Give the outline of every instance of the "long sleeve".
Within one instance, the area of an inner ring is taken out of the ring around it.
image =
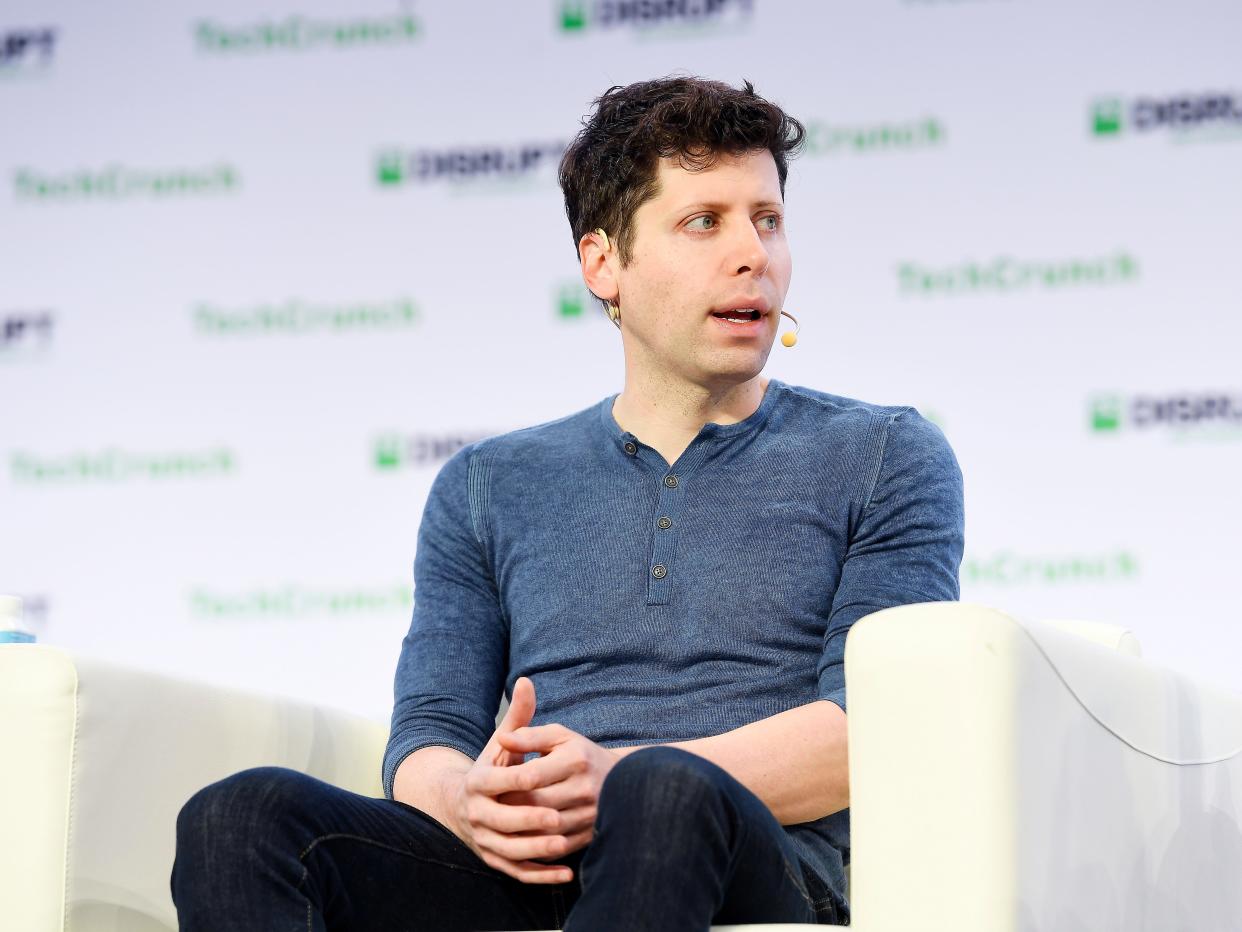
[[[491,734],[505,677],[508,631],[486,549],[486,476],[476,444],[463,449],[445,464],[433,484],[420,523],[414,567],[415,602],[410,630],[404,639],[396,672],[391,730],[383,764],[383,787],[390,798],[397,768],[406,757],[423,746],[446,746],[476,758]]]
[[[873,472],[862,510],[849,543],[824,640],[824,650],[818,666],[819,697],[833,701],[845,710],[844,646],[849,629],[860,617],[885,608],[919,602],[956,600],[959,596],[959,573],[964,541],[964,513],[962,475],[952,450],[939,429],[910,408],[889,418],[881,438],[878,468]]]

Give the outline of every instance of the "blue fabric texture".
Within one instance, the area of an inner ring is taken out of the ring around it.
[[[963,477],[942,431],[912,408],[879,406],[770,380],[758,410],[738,424],[706,424],[673,466],[613,419],[613,397],[561,420],[479,441],[461,450],[439,472],[425,506],[415,557],[415,608],[397,667],[391,734],[383,764],[383,786],[390,797],[396,768],[411,752],[429,745],[447,746],[476,758],[492,733],[499,700],[521,675],[533,679],[538,699],[534,724],[557,722],[607,747],[689,740],[722,733],[818,699],[847,707],[842,656],[850,625],[871,612],[901,604],[958,599],[963,537]],[[811,823],[787,827],[804,856],[835,889],[843,889],[849,846],[848,809]]]

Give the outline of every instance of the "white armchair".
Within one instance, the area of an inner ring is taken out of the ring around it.
[[[853,926],[866,932],[1057,930],[1242,930],[1242,698],[1144,663],[1131,636],[1107,625],[1023,623],[994,610],[956,602],[887,609],[856,623],[846,646],[846,672],[850,701]],[[234,771],[264,764],[292,767],[358,792],[376,794],[387,725],[286,700],[253,696],[97,663],[40,645],[4,645],[0,658],[0,929],[24,932],[165,932],[177,926],[169,891],[176,813],[195,790]]]
[[[292,767],[359,792],[380,794],[379,764],[388,730],[383,724],[291,701],[250,695],[97,662],[42,645],[0,645],[0,743],[5,757],[0,783],[0,929],[27,932],[167,932],[177,925],[168,883],[175,847],[175,818],[184,802],[201,787],[241,769],[263,764]]]
[[[1023,623],[992,609],[966,604],[938,603],[882,611],[857,622],[847,641],[845,667],[850,706],[852,905],[856,925],[867,932],[906,930],[1051,930],[1055,932],[1222,932],[1242,928],[1242,697],[1142,661],[1135,638],[1119,629],[1079,622]]]

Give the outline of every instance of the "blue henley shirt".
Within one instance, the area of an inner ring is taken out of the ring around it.
[[[432,485],[419,530],[415,563],[415,608],[397,667],[391,734],[383,764],[383,784],[390,797],[396,768],[422,746],[446,746],[476,758],[492,733],[500,699],[521,675],[533,679],[538,697],[534,724],[559,723],[605,746],[663,743],[716,735],[818,699],[846,706],[843,655],[847,632],[858,618],[891,605],[956,599],[963,544],[962,477],[954,456],[940,430],[910,407],[882,407],[770,380],[758,410],[740,423],[705,425],[674,465],[619,426],[611,414],[615,396],[569,417],[473,443],[447,462]],[[849,854],[848,809],[807,824],[786,826],[806,861],[841,893]]]

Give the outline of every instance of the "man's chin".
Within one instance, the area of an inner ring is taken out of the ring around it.
[[[702,361],[702,370],[705,380],[717,384],[725,383],[742,384],[759,376],[767,362],[770,347],[764,351],[729,352],[716,355],[712,358]]]

